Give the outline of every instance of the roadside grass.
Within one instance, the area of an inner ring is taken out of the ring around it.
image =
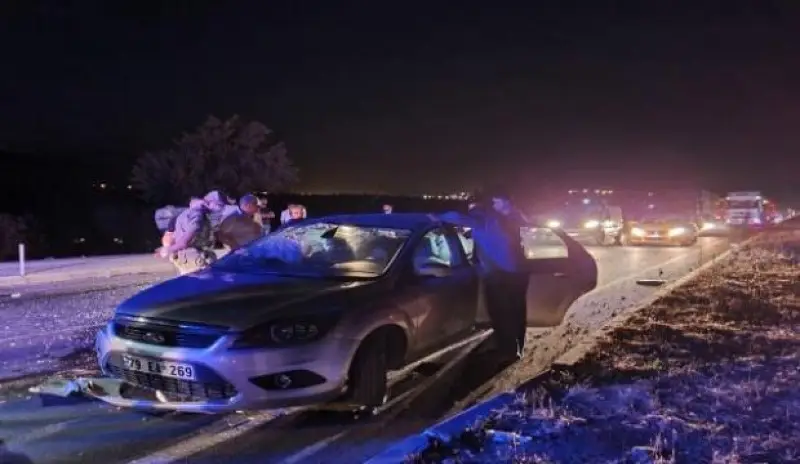
[[[767,233],[698,277],[631,316],[626,322],[611,331],[579,364],[552,374],[534,390],[519,393],[516,401],[455,437],[446,440],[432,439],[427,449],[407,462],[502,463],[779,463],[800,462],[800,291],[800,231]]]

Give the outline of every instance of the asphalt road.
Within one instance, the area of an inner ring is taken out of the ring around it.
[[[159,417],[113,408],[101,403],[86,402],[69,405],[42,405],[40,399],[26,394],[23,388],[32,382],[30,375],[0,384],[0,434],[7,450],[26,457],[35,464],[115,462],[268,463],[276,462],[343,463],[362,462],[397,439],[434,423],[445,415],[495,392],[513,388],[543,369],[556,357],[590,332],[625,308],[647,300],[658,288],[637,285],[635,280],[643,278],[677,279],[725,250],[728,245],[725,239],[703,238],[698,245],[688,248],[611,247],[590,249],[599,264],[599,288],[577,301],[570,310],[567,323],[552,330],[530,330],[524,359],[511,366],[495,366],[478,352],[444,376],[433,388],[428,389],[408,408],[391,415],[391,421],[379,418],[370,422],[354,421],[337,414],[307,414],[299,417],[274,420],[268,414],[236,415],[221,417],[169,415]],[[139,281],[127,286],[123,281],[119,286],[87,292],[0,300],[0,312],[4,316],[0,325],[0,354],[25,339],[28,351],[35,349],[37,342],[15,330],[16,324],[29,324],[31,318],[38,323],[36,336],[46,338],[57,332],[75,336],[70,327],[79,326],[88,347],[94,327],[110,315],[116,302],[148,283]],[[71,351],[66,344],[54,358],[53,370],[67,371],[93,368],[91,356],[86,350]],[[432,372],[421,372],[418,379],[424,379]],[[4,462],[0,444],[0,462]],[[82,342],[72,340],[80,348]]]

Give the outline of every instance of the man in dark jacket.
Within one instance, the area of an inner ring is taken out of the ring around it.
[[[528,221],[514,206],[508,193],[498,188],[486,192],[485,200],[491,203],[482,207],[472,208],[468,214],[450,212],[434,217],[443,222],[470,228],[475,245],[475,254],[483,276],[487,309],[492,323],[496,345],[501,357],[509,359],[522,356],[527,326],[527,292],[529,276],[525,265],[526,261],[522,244],[521,229],[528,225]]]

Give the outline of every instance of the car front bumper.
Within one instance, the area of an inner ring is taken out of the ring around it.
[[[331,334],[316,342],[299,346],[261,349],[230,350],[233,336],[223,336],[207,349],[157,346],[124,339],[114,334],[112,328],[106,327],[97,334],[96,353],[103,374],[149,391],[165,393],[157,399],[124,398],[120,394],[100,398],[109,403],[122,407],[212,414],[251,410],[274,409],[323,403],[339,397],[344,390],[349,364],[358,344],[357,340],[335,337]],[[195,380],[179,380],[156,374],[140,372],[126,368],[122,360],[123,355],[135,356],[142,359],[190,364],[195,372]],[[284,373],[301,380],[281,389],[272,376]]]
[[[654,234],[647,234],[643,236],[634,236],[632,233],[627,242],[632,245],[662,245],[669,246],[685,244],[693,242],[698,237],[688,234],[672,236],[664,235],[655,236]]]

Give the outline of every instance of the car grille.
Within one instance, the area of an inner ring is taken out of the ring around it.
[[[195,348],[205,348],[216,342],[221,336],[220,334],[206,333],[198,333],[162,327],[152,327],[119,323],[114,323],[114,331],[117,336],[124,339],[154,345],[174,347]]]
[[[181,380],[164,377],[159,375],[128,370],[109,363],[106,370],[113,376],[139,387],[160,391],[169,395],[196,400],[225,400],[236,396],[237,392],[234,386],[226,382],[215,383]]]

